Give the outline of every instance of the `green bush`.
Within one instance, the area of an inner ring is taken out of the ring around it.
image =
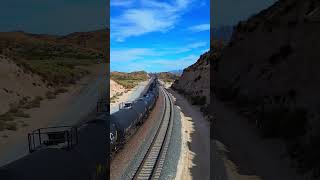
[[[202,105],[206,104],[206,97],[204,96],[193,96],[192,95],[191,100],[192,105]]]

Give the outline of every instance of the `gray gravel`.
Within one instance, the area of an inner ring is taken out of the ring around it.
[[[163,169],[161,173],[160,180],[170,180],[175,178],[176,173],[178,165],[180,155],[181,151],[181,144],[182,140],[181,135],[181,119],[179,110],[178,110],[175,105],[174,110],[174,116],[173,127],[170,141],[168,149],[164,163],[164,165]]]

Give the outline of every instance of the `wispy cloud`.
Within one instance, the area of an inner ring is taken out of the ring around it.
[[[175,70],[180,69],[183,67],[187,67],[193,64],[199,57],[196,55],[192,54],[178,59],[154,59],[147,61],[149,60],[144,61],[140,61],[139,63],[132,61],[134,62],[126,62],[126,66],[121,68],[122,70],[127,72],[143,70],[147,70],[150,72],[161,72],[171,70]]]
[[[200,24],[198,25],[192,26],[188,28],[190,31],[195,32],[199,32],[206,31],[210,30],[210,24]]]
[[[169,3],[152,0],[141,0],[138,7],[128,9],[124,10],[122,14],[116,17],[111,17],[111,38],[113,38],[117,41],[124,41],[127,37],[138,36],[148,33],[155,32],[166,32],[174,27],[178,20],[189,5],[191,0],[177,0],[172,3]]]
[[[152,56],[156,55],[156,53],[153,49],[147,48],[134,48],[130,49],[116,49],[111,51],[110,56],[111,61],[115,62],[118,61],[130,61],[139,59],[143,58],[147,56]]]
[[[207,47],[208,45],[208,43],[203,41],[198,41],[200,42],[194,42],[184,45],[186,46],[180,47],[174,47],[163,49],[161,50],[164,52],[168,51],[169,52],[176,54],[188,52],[199,48]]]
[[[130,48],[112,49],[111,51],[110,58],[112,62],[126,61],[130,61],[146,59],[151,58],[149,57],[158,58],[163,56],[174,55],[189,52],[196,49],[207,47],[208,42],[203,42],[199,41],[201,42],[195,42],[185,45],[187,46],[181,47],[161,48],[156,48],[158,49],[152,48]]]

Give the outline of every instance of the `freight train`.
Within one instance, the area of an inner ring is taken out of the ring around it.
[[[121,143],[124,143],[136,125],[142,124],[148,113],[153,107],[158,96],[157,80],[154,77],[142,97],[131,103],[124,103],[120,110],[112,115],[110,122],[109,103],[106,101],[99,102],[97,107],[98,113],[88,121],[75,126],[66,126],[43,128],[38,129],[28,134],[29,150],[29,154],[0,168],[0,179],[11,180],[58,180],[68,180],[72,179],[83,180],[98,180],[107,179],[109,172],[108,166],[110,153],[109,150],[119,148]],[[108,137],[109,133],[108,128],[110,128],[110,138]]]
[[[110,153],[111,151],[110,157],[114,153],[121,149],[130,137],[138,128],[142,124],[143,124],[148,115],[153,108],[155,104],[159,94],[158,82],[157,78],[153,78],[148,88],[141,97],[134,101],[125,103],[120,107],[118,111],[110,115]]]

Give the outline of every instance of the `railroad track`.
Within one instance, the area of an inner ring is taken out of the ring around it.
[[[154,138],[153,139],[151,144],[148,149],[148,150],[140,164],[138,168],[135,172],[132,178],[136,180],[149,179],[159,179],[163,166],[163,165],[169,144],[170,140],[173,122],[173,103],[169,94],[164,88],[161,88],[162,93],[164,94],[165,104],[165,108],[161,123]]]

